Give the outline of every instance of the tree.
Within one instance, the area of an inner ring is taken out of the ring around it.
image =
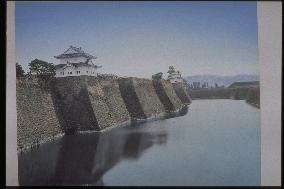
[[[158,80],[162,79],[163,72],[162,74],[162,72],[158,72],[160,73],[157,73],[153,75],[152,76],[153,81],[154,80]]]
[[[199,90],[200,86],[200,82],[197,82],[197,87]]]
[[[208,83],[204,82],[203,81],[202,88],[207,88],[207,84]]]
[[[24,70],[23,70],[21,65],[17,63],[16,64],[16,77],[18,78],[19,77],[23,77],[25,73]]]
[[[29,64],[30,73],[33,75],[33,74],[37,76],[48,76],[48,77],[56,75],[55,74],[55,66],[51,63],[46,62],[41,60],[36,59],[32,61]]]

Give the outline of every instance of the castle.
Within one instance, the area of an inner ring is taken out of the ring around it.
[[[97,58],[85,52],[80,48],[74,47],[75,46],[70,46],[65,52],[57,56],[55,56],[55,58],[60,60],[60,64],[59,64],[55,66],[56,72],[56,73],[55,77],[59,77],[78,76],[84,75],[91,76],[97,76],[97,69],[102,67],[101,66],[95,65],[92,61],[92,60]]]
[[[172,83],[183,83],[183,78],[182,80],[181,74],[180,72],[175,70],[173,66],[169,66],[169,71],[166,73],[170,74],[168,76],[168,80]]]

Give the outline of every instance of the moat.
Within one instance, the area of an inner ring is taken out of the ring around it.
[[[166,186],[187,185],[260,185],[260,110],[248,104],[243,100],[193,100],[185,115],[177,117],[117,128],[103,132],[84,133],[65,136],[56,140],[43,144],[38,148],[19,154],[19,179],[20,185],[100,185],[111,186],[115,185],[148,186],[162,185]]]

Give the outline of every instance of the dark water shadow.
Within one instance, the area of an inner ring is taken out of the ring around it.
[[[113,167],[123,160],[137,160],[142,156],[143,152],[151,147],[155,144],[159,145],[166,144],[168,135],[167,131],[164,129],[159,129],[158,132],[146,131],[136,128],[142,126],[146,122],[151,122],[156,120],[146,120],[138,122],[133,121],[130,125],[110,130],[105,132],[79,133],[75,133],[71,135],[66,135],[54,141],[43,144],[38,148],[19,154],[18,160],[19,170],[19,181],[20,185],[83,185],[87,184],[94,185],[104,185],[103,179],[103,175]],[[164,117],[158,119],[169,119],[175,117],[184,116],[188,111],[188,106],[185,106],[178,112],[167,113]]]
[[[157,132],[146,132],[130,126],[127,126],[123,128],[114,129],[108,132],[98,133],[99,132],[81,134],[67,135],[55,141],[44,144],[37,149],[24,153],[19,155],[19,181],[20,185],[96,185],[103,185],[103,176],[104,174],[123,160],[137,160],[142,156],[143,152],[151,147],[155,144],[160,145],[166,143],[168,134],[165,130],[160,130]]]

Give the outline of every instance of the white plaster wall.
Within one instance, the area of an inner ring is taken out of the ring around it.
[[[57,68],[56,73],[55,77],[60,77],[77,76],[84,75],[93,76],[97,76],[97,72],[96,68],[91,68],[83,66],[79,67],[76,68],[72,66],[67,66],[69,67],[58,69]],[[60,74],[60,72],[64,72],[64,75]],[[78,75],[77,71],[81,71],[80,72]],[[70,73],[71,71],[72,73],[71,75]],[[69,75],[68,73],[69,72]]]
[[[81,74],[82,75],[97,76],[97,72],[95,68],[81,67],[80,66]]]
[[[64,71],[64,76],[76,76],[76,71],[78,70],[73,68],[75,67],[69,66],[65,68]],[[72,71],[72,74],[70,74],[71,73]],[[68,73],[69,71],[69,74]]]
[[[65,71],[61,68],[62,69],[58,69],[57,68],[55,77],[65,77],[66,75]],[[64,72],[64,75],[61,75],[60,72]]]
[[[174,79],[170,79],[171,84],[172,83],[175,83],[182,82],[182,79],[180,78],[172,78]]]

